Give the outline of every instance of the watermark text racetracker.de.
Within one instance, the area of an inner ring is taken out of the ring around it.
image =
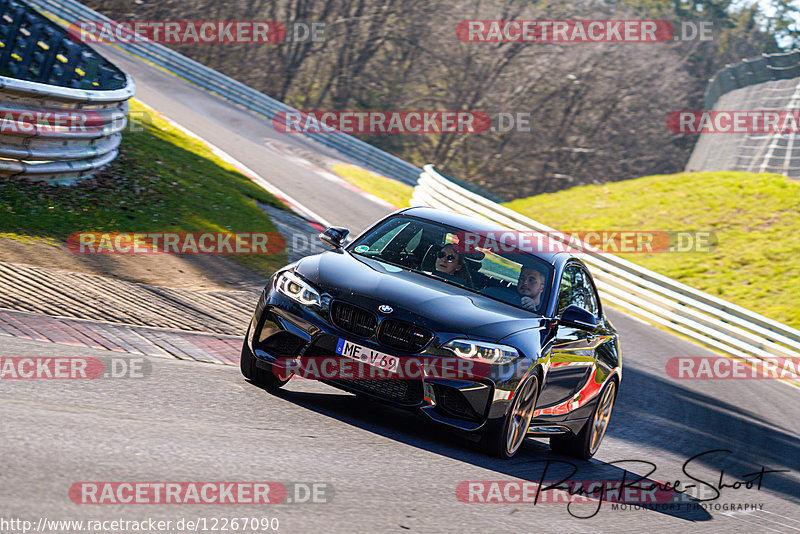
[[[700,22],[684,21],[677,26],[665,20],[573,20],[463,20],[458,23],[455,30],[457,38],[462,42],[475,43],[614,43],[661,43],[669,41],[709,41],[713,39],[712,33],[713,23],[709,21]]]
[[[55,111],[19,109],[0,105],[0,134],[27,136],[50,136],[72,134],[94,134],[101,136],[122,131],[129,133],[144,131],[144,124],[152,124],[152,117],[147,111],[131,111],[126,115],[122,113],[105,113],[89,110],[73,110]]]
[[[352,135],[365,134],[433,134],[437,135],[452,134],[479,134],[487,132],[506,133],[511,132],[532,133],[535,129],[535,122],[531,112],[517,111],[505,111],[489,112],[482,110],[308,110],[304,111],[280,111],[272,119],[273,128],[280,133],[293,134],[320,134],[343,133]]]
[[[283,251],[285,243],[283,236],[277,232],[204,232],[77,232],[70,235],[67,240],[67,248],[72,252],[78,254],[259,254],[275,254]]]
[[[334,495],[333,485],[325,482],[296,482],[284,483],[273,481],[222,482],[218,481],[195,482],[189,481],[85,481],[73,483],[67,492],[71,501],[79,505],[261,505],[286,504],[326,504],[332,502]]]
[[[165,44],[225,44],[229,43],[250,44],[280,43],[285,41],[300,42],[325,42],[325,23],[296,21],[285,25],[281,22],[268,20],[141,20],[119,21],[84,20],[71,23],[68,29],[68,35],[73,41],[85,43],[134,43],[153,42]]]
[[[106,533],[129,532],[161,532],[172,533],[195,532],[255,532],[278,531],[280,527],[280,520],[276,517],[252,516],[214,516],[210,517],[196,516],[170,520],[149,518],[140,520],[128,519],[55,519],[44,517],[36,519],[8,518],[0,517],[0,532],[7,533],[51,532],[55,533],[72,532],[99,532]]]
[[[342,353],[342,357],[314,356],[305,356],[299,359],[286,357],[276,359],[273,365],[274,372],[281,377],[320,380],[417,380],[421,378],[466,379],[485,378],[493,374],[511,377],[515,373],[524,374],[524,370],[509,367],[505,375],[489,363],[456,358],[423,358],[407,357],[402,359],[370,349],[361,350],[359,346],[348,344],[349,348]]]
[[[595,230],[558,232],[510,231],[492,232],[459,232],[456,236],[455,250],[460,253],[481,252],[509,253],[522,252],[548,253],[582,251],[596,253],[655,253],[678,252],[712,252],[718,243],[715,233],[710,231],[669,231],[621,230]]]
[[[514,503],[547,504],[590,503],[600,499],[607,502],[642,504],[669,502],[675,494],[671,488],[664,488],[663,483],[655,483],[648,481],[627,482],[623,480],[567,480],[542,482],[526,481],[463,481],[456,487],[456,496],[463,503]]]
[[[141,357],[88,357],[82,356],[70,357],[16,356],[1,356],[0,361],[0,380],[78,380],[144,378],[151,376],[152,370],[152,364],[148,359]]]

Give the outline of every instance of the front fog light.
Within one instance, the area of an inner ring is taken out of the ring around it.
[[[431,384],[423,380],[423,390],[425,399],[428,400],[431,405],[436,405],[436,398],[434,389],[432,384]]]

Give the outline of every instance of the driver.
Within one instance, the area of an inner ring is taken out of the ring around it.
[[[441,248],[436,257],[435,268],[437,272],[445,278],[455,281],[463,281],[458,275],[463,267],[463,263],[461,255],[455,251],[454,245],[448,244]]]
[[[517,291],[520,297],[520,302],[521,306],[527,309],[538,313],[538,309],[541,305],[541,299],[545,285],[546,277],[545,273],[531,266],[524,266],[521,270],[517,286]]]

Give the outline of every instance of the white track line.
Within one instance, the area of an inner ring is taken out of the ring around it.
[[[720,515],[746,523],[751,524],[757,525],[759,527],[773,532],[777,532],[781,533],[783,531],[772,528],[754,521],[749,521],[731,513],[721,513]]]

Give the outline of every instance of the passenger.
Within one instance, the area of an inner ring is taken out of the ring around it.
[[[520,297],[520,302],[521,306],[536,313],[540,313],[541,300],[546,281],[546,277],[545,273],[531,266],[524,266],[521,270],[517,286],[517,291]]]

